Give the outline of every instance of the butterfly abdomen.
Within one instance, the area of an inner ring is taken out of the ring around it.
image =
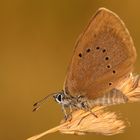
[[[128,99],[121,91],[116,89],[112,89],[110,92],[105,94],[101,97],[97,98],[94,100],[89,100],[89,104],[92,108],[92,106],[97,106],[110,105],[114,105],[118,104],[125,103],[129,100]]]

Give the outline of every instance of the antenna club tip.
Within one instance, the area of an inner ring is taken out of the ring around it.
[[[33,106],[37,106],[39,104],[37,102],[33,104]]]
[[[36,107],[31,111],[33,112],[37,111],[40,107]]]
[[[34,112],[38,110],[38,108],[35,108],[31,111]]]

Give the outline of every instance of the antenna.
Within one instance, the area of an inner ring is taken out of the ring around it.
[[[48,95],[44,98],[33,104],[34,109],[33,110],[34,113],[36,111],[40,108],[41,104],[43,104],[45,100],[54,95],[58,93],[52,93]]]

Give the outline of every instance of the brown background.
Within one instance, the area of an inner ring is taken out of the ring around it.
[[[41,108],[38,112],[32,114],[32,105],[34,102],[48,94],[62,89],[64,79],[68,63],[70,59],[75,41],[84,28],[93,13],[100,7],[105,7],[117,13],[125,22],[133,38],[138,54],[140,54],[140,1],[138,0],[58,0],[60,1],[52,0],[14,0],[10,1],[6,0],[0,3],[0,140],[23,140],[28,137],[43,131],[57,125],[63,116],[60,106],[52,100],[49,100],[46,105]],[[101,140],[124,140],[139,139],[140,135],[140,106],[139,102],[134,104],[127,104],[112,108],[123,114],[124,118],[128,118],[132,122],[132,126],[126,129],[125,133],[109,137],[94,134],[89,134],[85,136],[62,135],[58,133],[48,135],[41,140],[49,139],[68,140],[88,140],[92,139]],[[135,72],[140,72],[140,58],[138,55]]]

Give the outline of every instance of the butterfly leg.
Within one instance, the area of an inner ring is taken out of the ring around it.
[[[83,110],[88,111],[95,117],[98,118],[98,117],[92,110],[89,106],[87,102],[86,101],[82,103],[82,106]]]
[[[72,120],[72,111],[73,113],[72,107],[73,106],[69,105],[69,112],[67,116],[67,120],[70,121]]]
[[[98,118],[98,117],[90,108],[89,111],[94,117]]]
[[[67,112],[63,104],[62,106],[62,112],[64,113],[64,117],[65,121],[66,121],[68,117]]]
[[[99,118],[98,117],[89,107],[84,105],[82,109],[85,111],[89,111],[91,113],[86,115],[87,116],[82,117],[82,119],[78,122],[78,126],[88,115],[92,114],[95,118]]]
[[[62,110],[64,114],[64,117],[65,121],[71,121],[72,119],[72,113],[73,111],[71,106],[69,106],[69,113],[67,113],[67,112],[64,105],[62,105]]]

